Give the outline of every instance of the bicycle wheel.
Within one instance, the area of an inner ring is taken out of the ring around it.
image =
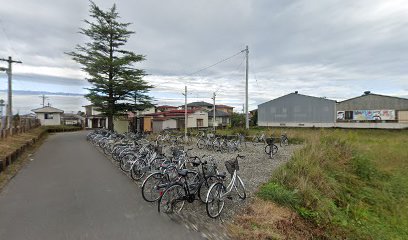
[[[141,160],[137,160],[132,166],[130,170],[131,176],[132,179],[137,181],[141,179],[145,174],[145,172],[144,167],[145,169],[147,165],[145,161],[140,159]]]
[[[150,174],[144,181],[142,185],[142,196],[145,201],[149,202],[153,202],[157,201],[160,197],[160,196],[165,190],[166,183],[169,183],[165,175],[159,172],[155,172],[155,173]]]
[[[203,149],[204,148],[206,144],[204,140],[203,139],[199,139],[197,142],[197,146],[199,149]]]
[[[269,155],[270,153],[270,145],[266,145],[264,149],[265,153]]]
[[[274,158],[272,157],[277,154],[278,150],[278,148],[274,143],[272,146],[271,144],[271,149],[269,153],[270,157],[270,158]]]
[[[202,181],[199,187],[198,192],[197,194],[202,203],[206,203],[206,199],[208,191],[211,185],[215,183],[217,180],[218,179],[214,176],[210,176],[208,177]]]
[[[121,170],[126,171],[124,172],[129,172],[131,167],[131,163],[130,163],[133,159],[135,157],[130,154],[125,155],[123,158],[122,158],[120,162],[120,166]]]
[[[221,213],[223,209],[225,204],[224,197],[223,195],[226,193],[226,189],[224,185],[223,184],[219,182],[212,185],[209,190],[207,195],[206,202],[206,210],[209,217],[213,218],[217,218]]]
[[[174,184],[165,190],[161,196],[158,203],[158,211],[160,212],[169,214],[173,213],[177,213],[181,211],[183,207],[185,202],[184,197],[186,194],[184,189],[182,185],[180,184]]]
[[[289,145],[288,138],[285,137],[281,143],[282,144],[285,146],[288,146]]]
[[[242,180],[241,179],[237,174],[236,179],[236,180],[234,184],[234,187],[237,192],[238,195],[240,199],[244,200],[246,197],[246,190]]]

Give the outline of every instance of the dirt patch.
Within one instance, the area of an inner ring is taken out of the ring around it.
[[[231,238],[239,240],[262,239],[313,239],[317,238],[321,239],[325,239],[323,230],[317,228],[312,224],[306,221],[290,209],[275,204],[275,203],[255,198],[251,204],[243,210],[241,214],[237,215],[234,219],[228,226],[228,231]]]

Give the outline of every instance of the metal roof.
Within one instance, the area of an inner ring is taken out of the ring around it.
[[[218,117],[227,117],[231,115],[223,111],[217,110],[215,112],[215,116]],[[213,117],[213,111],[209,111],[208,114],[209,117]]]
[[[55,108],[50,106],[47,106],[45,107],[31,110],[34,112],[37,113],[63,113],[64,111],[60,109]]]

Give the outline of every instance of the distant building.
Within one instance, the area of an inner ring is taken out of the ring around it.
[[[401,128],[408,127],[408,103],[408,99],[371,93],[370,91],[366,91],[363,95],[342,101],[338,103],[336,108],[337,112],[336,120],[337,120],[336,126],[339,127],[378,128]]]
[[[273,126],[308,127],[333,127],[336,119],[336,101],[322,98],[299,94],[296,92],[277,98],[259,105],[258,106],[258,126]]]
[[[408,99],[371,93],[367,90],[363,95],[339,102],[322,98],[308,96],[299,94],[295,92],[264,103],[258,106],[258,126],[277,126],[300,127],[328,127],[351,128],[382,128],[397,129],[408,128]]]
[[[92,105],[91,105],[82,106],[85,108],[85,127],[88,128],[107,128],[107,117],[98,110],[96,106]]]
[[[82,126],[83,122],[84,122],[84,118],[81,116],[77,114],[70,114],[64,113],[61,118],[61,121],[63,125],[81,126]]]
[[[215,105],[215,125],[218,127],[224,127],[228,126],[231,122],[231,116],[233,112],[233,107],[225,105]],[[214,114],[213,109],[214,105],[203,101],[199,101],[201,102],[196,102],[188,103],[187,105],[187,109],[190,110],[198,110],[198,109],[209,112],[208,113],[208,122],[209,126],[213,127],[213,116]],[[184,109],[184,105],[183,105],[179,107],[183,109]]]
[[[40,120],[41,125],[47,126],[52,125],[61,125],[61,116],[64,112],[65,111],[49,106],[31,110],[36,114],[36,118]]]
[[[144,117],[145,120],[143,128],[146,132],[159,132],[163,130],[170,129],[180,129],[185,127],[185,110],[169,110],[171,111],[159,112],[152,114],[146,114]],[[200,109],[196,109],[194,110],[187,110],[187,119],[188,123],[187,128],[204,128],[208,127],[208,112]],[[146,123],[146,121],[151,121],[150,123]],[[151,127],[149,130],[147,126]]]
[[[217,110],[216,108],[215,115],[215,126],[218,127],[224,127],[228,126],[231,122],[231,114],[221,110]],[[209,111],[208,114],[208,118],[209,126],[212,127],[213,125],[213,117],[214,113],[213,111]]]

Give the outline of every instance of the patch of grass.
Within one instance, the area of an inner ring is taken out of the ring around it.
[[[289,162],[274,172],[269,183],[261,187],[258,194],[262,199],[274,201],[285,206],[289,206],[305,219],[320,227],[324,227],[332,238],[367,239],[408,239],[408,140],[408,131],[373,130],[311,129],[288,130],[289,139],[293,136],[305,139],[305,147],[296,153]]]
[[[34,138],[38,138],[42,136],[36,143],[27,148],[25,152],[3,171],[0,174],[0,190],[5,186],[10,179],[14,177],[17,173],[29,160],[29,156],[34,152],[36,148],[40,146],[46,137],[47,132],[46,128],[38,127],[27,132],[9,137],[0,141],[0,157],[3,158],[9,154],[13,152],[18,148],[19,148],[27,142]]]
[[[300,204],[300,200],[299,197],[295,191],[289,190],[287,189],[283,186],[274,182],[270,182],[262,186],[257,194],[260,198],[267,200],[271,200],[285,206],[290,206],[294,207]]]

